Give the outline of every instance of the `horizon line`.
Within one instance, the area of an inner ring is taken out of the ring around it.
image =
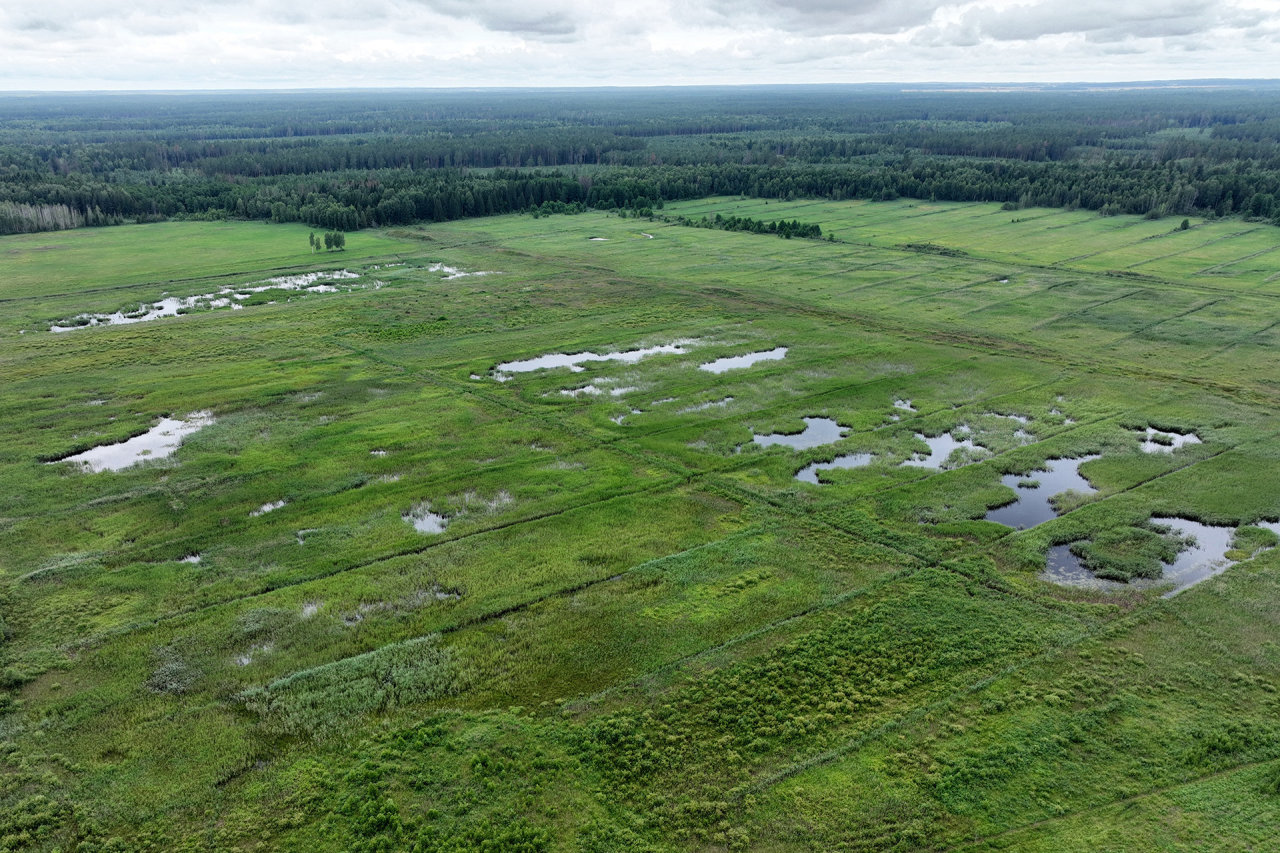
[[[284,94],[377,92],[578,92],[624,90],[697,89],[894,88],[956,89],[961,88],[994,89],[1049,89],[1137,87],[1160,88],[1216,88],[1263,84],[1280,85],[1280,77],[1198,77],[1060,81],[1031,80],[1011,81],[996,80],[817,82],[795,83],[670,83],[571,85],[537,85],[431,86],[387,85],[336,87],[305,87],[281,85],[269,85],[232,88],[209,88],[181,87],[77,89],[65,88],[31,89],[0,89],[0,96],[83,95],[154,95],[275,93]]]

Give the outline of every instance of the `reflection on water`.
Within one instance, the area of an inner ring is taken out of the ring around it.
[[[1175,588],[1165,595],[1169,597],[1208,578],[1220,573],[1235,562],[1226,557],[1235,530],[1233,526],[1204,524],[1200,522],[1178,518],[1153,516],[1150,523],[1170,527],[1182,535],[1194,538],[1194,544],[1180,552],[1172,564],[1165,564],[1161,580],[1175,583]]]
[[[443,532],[449,523],[449,517],[431,512],[428,503],[421,503],[402,516],[403,520],[411,524],[419,532],[429,534],[438,534]]]
[[[1189,444],[1198,444],[1202,443],[1198,436],[1193,432],[1183,434],[1175,432],[1166,432],[1147,427],[1145,431],[1145,438],[1140,445],[1143,452],[1150,453],[1171,453],[1175,450]]]
[[[1053,546],[1049,550],[1043,579],[1060,585],[1103,590],[1168,588],[1163,597],[1169,598],[1198,583],[1223,572],[1236,562],[1226,557],[1236,528],[1229,525],[1210,525],[1186,519],[1154,516],[1149,521],[1154,525],[1167,526],[1185,537],[1191,537],[1195,542],[1180,552],[1172,563],[1164,563],[1161,577],[1153,579],[1138,578],[1126,583],[1096,578],[1066,544]]]
[[[684,354],[691,341],[679,341],[669,344],[614,353],[599,354],[592,352],[568,353],[553,353],[529,359],[500,363],[494,369],[494,378],[500,381],[506,381],[511,378],[510,374],[565,367],[569,368],[572,372],[582,372],[584,363],[600,361],[612,361],[633,364],[649,356],[659,354]]]
[[[1086,462],[1100,458],[1097,454],[1078,459],[1055,459],[1046,461],[1046,470],[1038,470],[1025,475],[1006,475],[1002,477],[1003,485],[1014,489],[1018,496],[1015,502],[989,511],[985,519],[1018,529],[1032,527],[1056,517],[1056,513],[1050,501],[1051,497],[1070,490],[1083,493],[1095,493],[1096,489],[1079,473],[1079,467]]]
[[[443,280],[447,281],[467,277],[479,277],[499,274],[494,271],[480,271],[470,272],[461,270],[458,268],[441,263],[435,263],[427,268],[427,272],[441,272],[445,274]]]
[[[206,411],[192,413],[185,419],[164,418],[148,432],[119,443],[100,446],[56,461],[78,463],[90,472],[118,471],[148,460],[167,458],[175,452],[185,437],[214,422],[212,414]]]
[[[283,499],[265,503],[256,510],[249,512],[250,517],[258,517],[283,507],[288,503]]]
[[[801,419],[807,425],[802,432],[789,434],[785,433],[777,433],[765,435],[753,435],[753,442],[764,447],[782,445],[796,450],[806,449],[836,442],[842,438],[849,432],[850,428],[841,426],[833,419],[822,417],[805,417]]]
[[[723,373],[729,370],[745,368],[764,361],[780,360],[784,358],[789,349],[784,345],[771,350],[751,353],[738,356],[725,357],[700,365],[700,369],[706,371],[717,374]]]
[[[869,453],[853,453],[839,456],[829,462],[810,464],[796,473],[795,478],[800,481],[816,485],[820,483],[818,473],[822,471],[840,469],[851,469],[865,467],[874,459],[874,455]]]
[[[950,431],[936,437],[929,437],[921,433],[916,433],[916,438],[926,443],[929,448],[929,456],[921,458],[912,458],[901,462],[902,466],[920,467],[936,470],[940,470],[954,452],[959,449],[964,448],[974,450],[985,449],[968,439],[956,440]]]

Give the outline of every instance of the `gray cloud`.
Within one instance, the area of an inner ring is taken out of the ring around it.
[[[535,38],[546,37],[562,38],[575,34],[578,28],[573,10],[557,3],[510,0],[423,0],[425,6],[448,16],[473,20],[479,23],[487,30]]]
[[[524,14],[513,10],[502,12],[494,12],[476,17],[486,28],[492,31],[534,36],[568,36],[577,33],[577,24],[567,15],[554,15]]]
[[[68,28],[64,23],[55,21],[48,19],[32,18],[17,22],[14,28],[19,31],[24,32],[60,32]]]
[[[711,0],[707,7],[725,21],[764,25],[786,31],[812,35],[865,33],[878,34],[899,32],[929,22],[937,9],[951,4],[937,0]]]
[[[1255,23],[1263,16],[1258,10],[1244,10],[1212,0],[1130,0],[1122,3],[1111,0],[1080,0],[1070,3],[1053,1],[1004,8],[982,7],[969,11],[963,18],[963,29],[997,41],[1032,40],[1051,35],[1076,34],[1097,42],[1121,41],[1130,38],[1154,38],[1186,36],[1206,32],[1220,26],[1237,27]]]

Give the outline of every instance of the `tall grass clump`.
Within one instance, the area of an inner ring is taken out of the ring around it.
[[[440,635],[434,634],[386,646],[373,651],[290,674],[263,687],[250,689],[242,694],[243,706],[260,716],[264,726],[271,731],[320,737],[336,732],[354,716],[381,711],[397,706],[455,695],[463,689],[467,680],[465,670],[454,650],[440,645]]]

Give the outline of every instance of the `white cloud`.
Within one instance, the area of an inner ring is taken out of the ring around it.
[[[657,0],[627,5],[569,0],[18,0],[6,0],[0,8],[0,88],[194,88],[380,86],[473,86],[811,82],[1143,79],[1229,76],[1280,77],[1280,9],[1274,0],[779,0]]]

